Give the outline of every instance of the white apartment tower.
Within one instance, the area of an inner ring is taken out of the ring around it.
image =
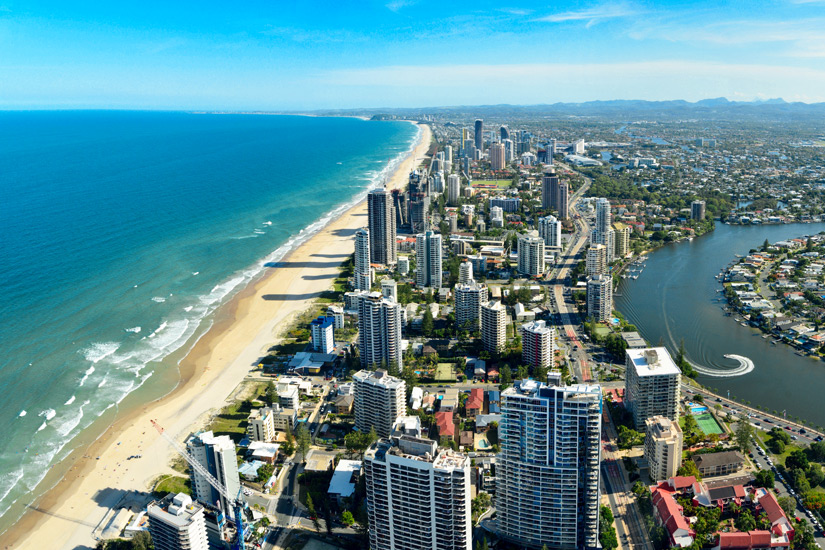
[[[555,343],[555,328],[546,325],[546,322],[542,320],[528,322],[520,327],[522,343],[522,359],[525,364],[535,367],[542,367],[548,369],[552,369],[554,365]]]
[[[672,359],[665,347],[642,349],[627,349],[625,404],[633,416],[635,426],[639,429],[643,428],[647,419],[656,416],[663,416],[678,423],[680,394],[681,372]]]
[[[237,456],[234,442],[228,435],[214,436],[212,430],[195,434],[187,442],[187,449],[190,455],[202,465],[214,477],[225,487],[229,495],[237,495],[240,489],[240,484],[237,466]],[[204,504],[214,506],[218,501],[227,517],[232,517],[233,503],[225,498],[199,473],[194,468],[191,472],[193,494],[198,501]]]
[[[363,293],[358,299],[358,337],[361,365],[367,368],[385,365],[390,368],[396,368],[400,371],[402,367],[401,332],[401,306],[396,302],[383,297],[380,292]]]
[[[355,289],[360,290],[369,291],[372,285],[373,280],[373,276],[371,267],[370,244],[369,230],[366,228],[362,228],[356,231],[355,236],[354,275]]]
[[[546,270],[545,261],[545,242],[539,235],[537,231],[532,231],[518,236],[518,271],[522,274],[535,277],[543,274]]]
[[[385,278],[381,280],[381,292],[384,297],[393,301],[397,301],[397,284],[395,280],[390,278]]]
[[[354,387],[354,407],[356,428],[363,433],[367,433],[374,427],[379,437],[389,437],[393,426],[398,417],[406,414],[406,385],[404,381],[390,375],[384,370],[371,371],[361,370],[353,375]]]
[[[539,234],[543,239],[546,246],[551,247],[562,247],[561,233],[562,223],[554,216],[550,215],[545,217],[539,218],[538,223],[538,228]]]
[[[644,450],[644,456],[649,464],[649,474],[652,480],[656,481],[665,480],[675,477],[682,463],[683,433],[678,423],[663,416],[655,416],[645,420],[646,434]]]
[[[605,245],[601,244],[592,244],[588,250],[586,256],[586,274],[590,277],[594,277],[607,274],[607,251]]]
[[[439,449],[435,441],[404,435],[390,440],[382,439],[375,443],[365,452],[363,464],[366,485],[370,546],[371,550],[472,550],[470,459],[466,455],[443,448]]]
[[[630,243],[631,227],[625,224],[617,223],[614,225],[615,247],[615,256],[618,258],[624,258],[630,252]]]
[[[447,179],[447,204],[450,206],[457,206],[459,201],[460,193],[460,176],[456,174],[450,174]]]
[[[481,322],[481,316],[482,304],[488,303],[488,290],[486,285],[482,283],[478,283],[471,279],[470,282],[466,284],[459,283],[454,289],[455,301],[455,315],[456,325],[459,330],[467,330],[474,331],[479,329]]]
[[[598,544],[599,510],[600,442],[602,411],[601,388],[597,385],[578,385],[566,387],[552,387],[530,380],[521,380],[501,393],[501,421],[499,425],[499,438],[502,450],[497,459],[496,509],[500,536],[522,547],[538,549],[545,545],[550,548],[569,549],[596,548]]]
[[[500,301],[490,301],[481,305],[481,329],[483,346],[485,350],[491,353],[497,353],[504,349],[506,342],[506,327],[507,323],[505,306]]]
[[[465,285],[470,284],[473,280],[473,270],[472,263],[465,260],[459,266],[459,273],[458,284]]]
[[[705,219],[706,211],[706,205],[705,201],[700,200],[696,200],[691,203],[691,219],[701,221]]]
[[[608,322],[611,316],[613,308],[612,291],[612,278],[608,275],[597,275],[596,277],[588,277],[586,287],[587,311],[587,316],[598,322]]]
[[[614,231],[612,227],[612,219],[611,208],[609,200],[605,198],[599,198],[595,200],[596,223],[591,235],[591,244],[601,244],[605,246],[606,250],[606,259],[608,264],[614,261],[615,251],[615,238]]]
[[[440,289],[442,282],[442,240],[441,235],[429,230],[416,236],[416,285],[418,289],[429,287]]]
[[[396,220],[395,209],[392,196],[386,188],[377,188],[370,191],[368,195],[368,224],[370,248],[370,257],[372,262],[388,265],[393,265],[397,262],[396,243]]]
[[[149,531],[155,550],[208,550],[207,530],[204,515],[204,507],[200,504],[192,501],[191,497],[183,493],[175,495],[170,494],[162,500],[150,503],[147,507],[147,513],[149,524]]]
[[[329,354],[333,353],[335,347],[334,332],[335,319],[332,317],[321,316],[311,321],[311,329],[312,347],[317,353]]]

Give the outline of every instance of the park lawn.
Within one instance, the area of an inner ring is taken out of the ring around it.
[[[786,446],[785,451],[779,455],[773,454],[768,447],[767,443],[770,439],[768,433],[758,429],[755,429],[756,436],[765,450],[771,457],[775,464],[784,464],[785,460],[793,450],[800,449],[800,447],[792,444]]]
[[[190,478],[168,475],[160,478],[156,482],[153,491],[155,493],[161,495],[172,493],[177,494],[184,493],[191,496]]]
[[[512,180],[477,180],[473,182],[473,185],[494,185],[500,188],[507,188],[512,184]]]

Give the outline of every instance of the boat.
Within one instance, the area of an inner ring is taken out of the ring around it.
[[[747,323],[743,322],[741,322],[740,325],[744,327],[747,327],[748,326]]]

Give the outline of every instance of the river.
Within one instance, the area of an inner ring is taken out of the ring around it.
[[[723,287],[714,277],[738,255],[745,255],[753,248],[757,248],[767,239],[772,242],[825,231],[825,223],[747,226],[717,224],[715,231],[693,240],[666,245],[649,255],[643,272],[636,280],[622,279],[615,300],[615,305],[651,345],[662,343],[674,354],[683,338],[688,361],[706,369],[719,370],[721,374],[738,366],[738,362],[723,356],[732,353],[750,358],[754,364],[753,370],[743,375],[725,377],[700,375],[699,382],[724,394],[729,391],[731,397],[780,412],[787,409],[788,419],[798,416],[816,425],[825,426],[825,362],[796,355],[794,349],[782,344],[772,345],[769,338],[763,340],[761,331],[741,325],[723,312],[724,298],[716,291]]]

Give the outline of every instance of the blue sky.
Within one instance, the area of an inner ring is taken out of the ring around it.
[[[825,102],[825,0],[678,2],[619,1],[615,2],[477,2],[408,0],[313,2],[279,0],[235,2],[51,2],[0,0],[0,109],[69,107],[237,110],[296,110],[331,108],[550,103],[616,99],[700,99],[719,96],[745,100],[780,97],[790,101]]]

